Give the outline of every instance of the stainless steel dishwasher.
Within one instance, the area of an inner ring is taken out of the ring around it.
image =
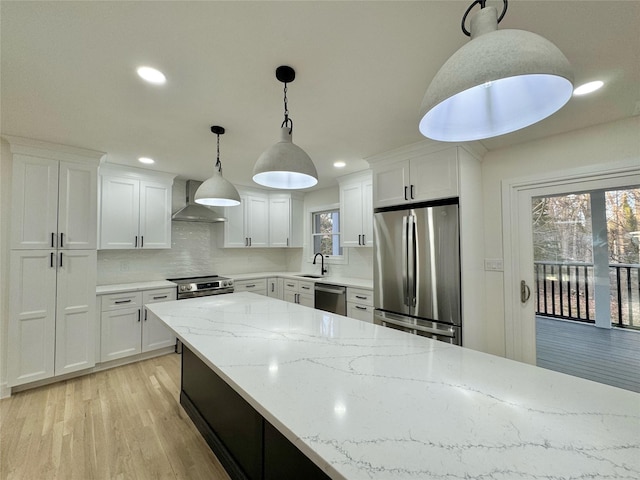
[[[346,288],[347,287],[322,283],[315,283],[315,308],[326,311],[342,315],[346,315]]]

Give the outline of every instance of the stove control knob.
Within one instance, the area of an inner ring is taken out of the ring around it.
[[[184,292],[186,290],[186,286],[184,285],[180,285],[179,287],[179,291],[182,292]]]
[[[227,286],[227,281],[223,281],[222,286],[225,287]]]
[[[228,286],[233,286],[233,280],[229,280],[228,282]]]
[[[192,285],[191,284],[187,286],[187,290],[191,291],[192,289]]]

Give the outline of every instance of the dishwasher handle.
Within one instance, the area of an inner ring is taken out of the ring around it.
[[[346,287],[336,287],[318,286],[316,283],[315,290],[315,291],[319,291],[321,292],[337,294],[341,295],[346,294]]]

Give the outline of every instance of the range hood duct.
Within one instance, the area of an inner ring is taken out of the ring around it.
[[[195,203],[195,194],[198,188],[203,182],[192,180],[187,180],[186,185],[186,201],[187,205],[183,208],[179,210],[172,215],[172,220],[177,221],[182,221],[208,223],[212,223],[223,222],[227,220],[224,216],[212,208]]]

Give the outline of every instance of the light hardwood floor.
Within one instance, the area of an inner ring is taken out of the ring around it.
[[[179,405],[180,356],[171,354],[15,394],[11,397],[0,401],[0,479],[77,479],[81,480],[104,479],[188,479],[227,480],[228,476],[189,419]]]

